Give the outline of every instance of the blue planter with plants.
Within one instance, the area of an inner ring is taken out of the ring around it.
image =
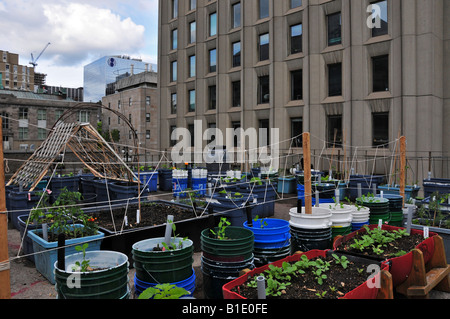
[[[378,190],[383,192],[383,194],[394,195],[400,195],[400,189],[399,185],[390,186],[388,185],[381,185],[383,186],[378,186]],[[421,187],[417,186],[406,186],[405,189],[405,200],[407,201],[411,198],[416,198]]]
[[[144,185],[141,184],[140,191],[138,183],[128,182],[114,182],[110,184],[111,195],[111,199],[114,204],[125,204],[133,199],[137,199],[140,195],[143,197],[148,194],[148,190],[144,189]]]
[[[432,195],[434,193],[445,194],[449,194],[450,192],[450,179],[430,178],[432,179],[424,179],[423,181],[424,193],[424,197],[428,197]]]
[[[231,226],[242,227],[244,222],[247,221],[247,211],[246,205],[250,206],[252,210],[252,218],[255,218],[256,216],[260,216],[261,211],[259,210],[261,207],[258,202],[258,197],[252,194],[236,192],[228,192],[226,193],[222,193],[214,194],[212,198],[216,201],[211,201],[209,205],[212,207],[214,212],[220,212],[224,214],[223,216],[227,218],[230,222]]]
[[[348,193],[350,200],[355,201],[358,196],[358,184],[361,184],[361,195],[366,195],[370,193],[373,194],[374,192],[374,186],[378,187],[378,186],[383,184],[384,180],[384,176],[370,175],[351,175],[349,181],[349,186]]]
[[[52,192],[53,198],[57,198],[58,194],[61,193],[64,188],[65,188],[69,191],[74,192],[78,192],[79,190],[80,180],[80,176],[70,174],[66,176],[65,175],[61,176],[53,176],[51,179],[49,187],[50,188]]]
[[[274,215],[275,206],[275,202],[277,197],[277,183],[272,183],[269,181],[264,181],[257,177],[253,177],[249,182],[245,183],[239,183],[237,186],[237,191],[244,193],[249,193],[256,196],[258,201],[258,205],[261,209],[256,212],[260,217],[270,217]]]
[[[27,215],[30,213],[31,209],[35,207],[39,202],[43,193],[39,191],[31,191],[33,192],[25,191],[17,191],[13,190],[8,193],[9,207],[8,215],[15,229],[19,229],[18,217],[22,215]]]
[[[55,284],[54,265],[57,260],[58,249],[58,242],[54,241],[50,242],[43,239],[42,237],[43,229],[36,229],[28,231],[27,236],[33,241],[33,250],[35,254],[35,264],[36,268],[44,277],[48,279],[50,283]],[[68,255],[77,253],[75,246],[88,242],[89,246],[88,251],[100,250],[100,246],[105,233],[97,231],[95,235],[72,239],[65,240],[65,253]],[[83,228],[83,225],[73,225],[72,228]]]

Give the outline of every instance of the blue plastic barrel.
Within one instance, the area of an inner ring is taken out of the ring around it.
[[[366,225],[369,225],[370,224],[369,219],[367,222],[359,223],[352,223],[352,232],[356,231],[362,228]]]
[[[247,220],[243,225],[244,227],[254,232],[254,247],[264,249],[262,248],[271,249],[281,248],[289,245],[291,236],[290,232],[290,228],[289,221],[278,219],[266,219],[262,220],[253,221],[253,227],[249,226]],[[261,227],[262,222],[264,226]]]
[[[196,282],[195,284],[196,278],[195,272],[193,269],[193,273],[192,276],[191,276],[185,280],[178,282],[174,283],[170,283],[170,284],[184,289],[191,293],[192,294],[188,295],[192,297],[196,287]],[[142,292],[151,287],[154,287],[158,284],[154,283],[148,283],[141,280],[135,275],[134,277],[135,291],[136,295],[139,296]]]
[[[207,178],[192,178],[193,190],[199,192],[197,193],[201,196],[206,196],[207,182]]]
[[[188,186],[188,178],[174,178],[172,179],[173,187],[173,196],[176,197],[184,198],[187,197],[187,193],[185,192]]]
[[[137,173],[136,171],[135,175],[138,176],[139,174],[139,180],[140,178],[141,185],[147,188],[149,192],[156,192],[157,190],[158,175],[159,175],[158,171],[148,171],[146,172],[141,172]]]

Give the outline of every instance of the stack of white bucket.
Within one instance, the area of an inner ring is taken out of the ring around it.
[[[187,196],[186,191],[188,183],[188,171],[186,170],[173,170],[172,174],[173,194],[174,197],[178,197],[183,198]]]

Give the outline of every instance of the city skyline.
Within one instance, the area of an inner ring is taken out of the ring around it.
[[[83,72],[84,66],[104,56],[119,55],[125,55],[151,63],[157,64],[158,22],[158,0],[128,2],[120,0],[99,0],[91,1],[83,0],[69,1],[59,0],[41,1],[19,0],[0,0],[0,12],[3,17],[0,21],[2,50],[19,54],[20,65],[28,65],[31,60],[31,53],[36,59],[47,43],[51,43],[37,62],[36,72],[47,74],[46,85],[69,87],[83,87]]]

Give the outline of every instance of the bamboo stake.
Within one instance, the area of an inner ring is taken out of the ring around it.
[[[400,162],[400,195],[402,196],[403,200],[403,204],[403,208],[405,204],[405,190],[406,182],[405,178],[406,172],[406,137],[402,136],[400,139],[400,157],[401,155]]]
[[[10,278],[10,269],[8,248],[7,227],[7,213],[6,209],[5,186],[4,166],[3,149],[3,143],[4,142],[0,142],[0,299],[11,299]],[[3,136],[2,127],[2,119],[0,116],[0,141],[2,141]]]
[[[303,133],[303,144],[304,170],[305,198],[305,214],[312,214],[312,200],[311,177],[311,163],[310,140],[310,133],[305,132],[307,133]]]

